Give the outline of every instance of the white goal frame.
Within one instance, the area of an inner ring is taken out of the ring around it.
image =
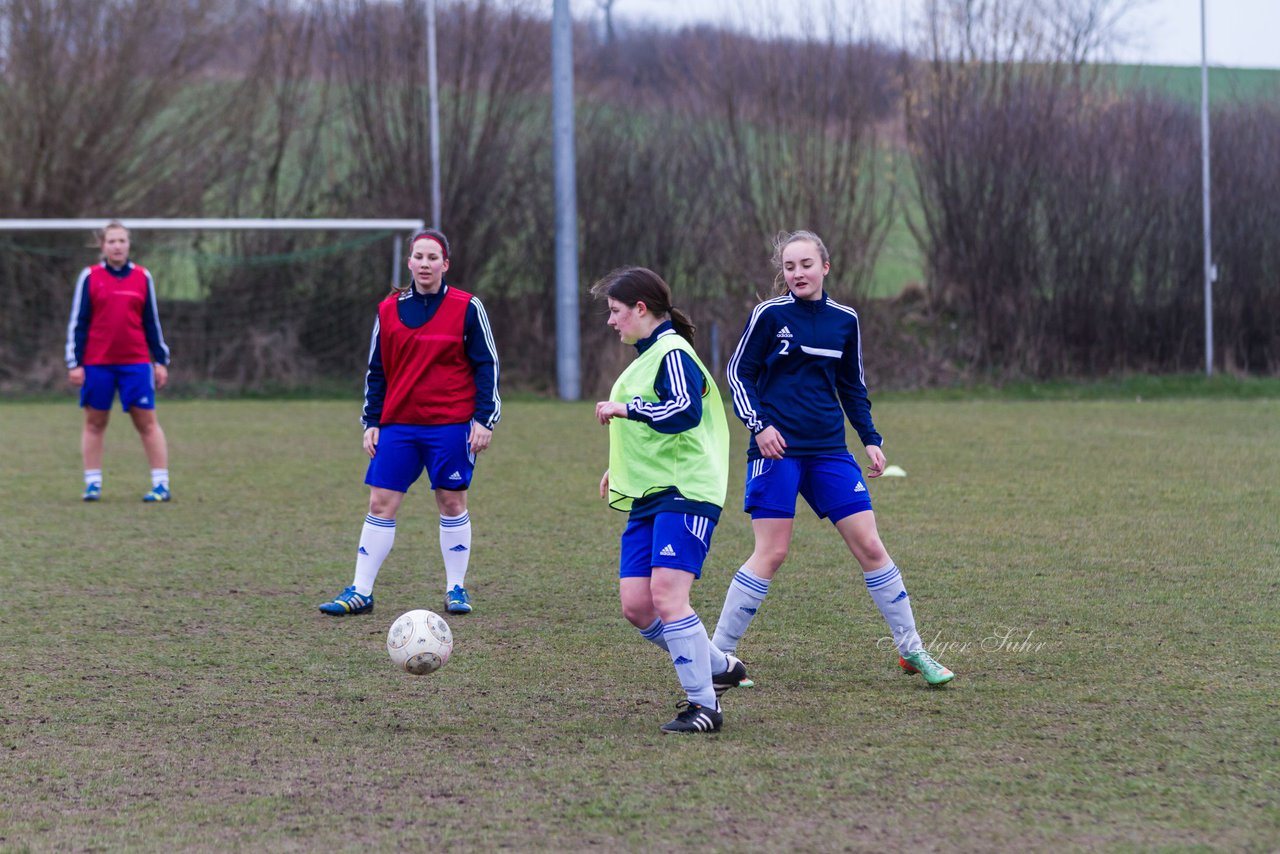
[[[131,230],[206,231],[256,230],[331,231],[384,231],[403,232],[407,237],[425,228],[425,221],[420,219],[336,219],[208,218],[146,218],[103,217],[97,218],[0,219],[0,232],[81,231],[99,229],[115,219]],[[393,239],[392,281],[398,289],[401,281],[402,253],[401,239]]]

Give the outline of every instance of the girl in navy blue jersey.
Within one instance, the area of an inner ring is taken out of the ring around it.
[[[489,446],[493,429],[502,415],[498,388],[498,359],[487,315],[479,298],[444,283],[449,264],[449,243],[441,232],[429,229],[412,236],[409,246],[410,285],[380,302],[373,330],[365,387],[363,450],[371,457],[365,481],[370,488],[369,512],[362,528],[352,584],[318,609],[334,617],[373,611],[373,583],[394,542],[397,512],[408,490],[426,470],[440,516],[439,542],[446,574],[445,610],[453,615],[469,613],[473,606],[465,582],[472,540],[467,498],[477,455]]]
[[[781,294],[755,307],[726,369],[735,412],[751,431],[744,508],[752,516],[755,550],[731,582],[712,642],[725,653],[732,653],[763,602],[771,580],[787,556],[792,535],[797,495],[802,496],[819,517],[830,519],[864,572],[865,585],[889,626],[904,671],[921,674],[930,685],[942,685],[954,678],[952,672],[934,660],[923,647],[900,572],[881,542],[862,470],[846,446],[844,420],[848,418],[866,449],[869,477],[879,477],[886,467],[881,438],[874,427],[864,376],[857,312],[831,299],[823,290],[831,259],[821,239],[809,230],[779,235],[773,257]]]

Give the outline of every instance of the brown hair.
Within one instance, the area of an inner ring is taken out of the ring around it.
[[[774,284],[779,295],[785,294],[788,289],[786,285],[783,264],[783,254],[786,248],[796,242],[806,241],[814,243],[824,264],[830,264],[830,257],[827,248],[822,240],[816,233],[806,230],[798,230],[793,232],[781,232],[774,238],[774,250],[771,257],[771,263],[775,270]]]
[[[414,245],[420,240],[425,238],[434,241],[440,247],[444,261],[448,261],[450,256],[450,248],[448,240],[441,230],[430,228],[424,228],[414,233],[408,240],[407,250],[411,255]],[[413,282],[411,278],[408,282],[398,287],[393,286],[392,293],[404,293],[413,288]]]
[[[632,308],[641,301],[658,318],[669,318],[678,334],[692,345],[696,328],[684,312],[672,306],[672,296],[670,287],[660,276],[651,270],[641,267],[629,267],[615,270],[607,274],[592,285],[590,289],[591,295],[597,298],[612,298]]]

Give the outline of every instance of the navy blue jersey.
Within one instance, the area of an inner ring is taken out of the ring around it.
[[[798,300],[789,293],[758,304],[752,313],[728,365],[727,374],[735,412],[753,434],[748,449],[748,459],[761,458],[755,435],[772,425],[787,443],[787,457],[846,452],[845,417],[857,432],[863,445],[882,445],[882,437],[875,431],[864,377],[859,323],[856,311],[833,300],[825,292],[821,300]]]
[[[476,387],[476,404],[473,420],[492,430],[501,418],[501,401],[498,390],[498,357],[487,315],[478,297],[472,296],[466,311],[463,334],[465,352],[473,368]],[[382,360],[379,322],[375,317],[365,384],[365,403],[362,416],[363,427],[379,427],[387,388],[387,383]],[[436,294],[422,294],[412,287],[397,303],[397,312],[400,320],[406,327],[417,328],[427,323],[439,307],[449,286],[443,285]]]

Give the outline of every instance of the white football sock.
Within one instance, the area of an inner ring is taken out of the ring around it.
[[[385,519],[369,514],[366,518],[362,529],[353,582],[356,592],[364,596],[371,596],[374,583],[382,564],[392,548],[395,539],[396,525],[395,519]]]
[[[900,653],[904,656],[922,649],[923,645],[917,632],[911,605],[899,570],[893,562],[872,572],[864,574],[864,580],[873,599],[892,632],[893,639]]]
[[[664,638],[681,684],[690,702],[711,709],[719,709],[711,679],[710,643],[703,625],[695,612],[689,616],[664,625]]]
[[[669,651],[666,641],[663,635],[664,626],[660,618],[656,618],[650,626],[644,629],[639,629],[641,635],[646,639],[658,646],[665,651]]]
[[[727,653],[736,652],[737,645],[756,614],[769,590],[770,581],[757,576],[744,564],[736,573],[728,589],[712,642],[720,650]]]
[[[446,573],[446,592],[456,586],[464,586],[471,552],[471,538],[472,530],[468,512],[455,517],[440,515],[439,541]]]

